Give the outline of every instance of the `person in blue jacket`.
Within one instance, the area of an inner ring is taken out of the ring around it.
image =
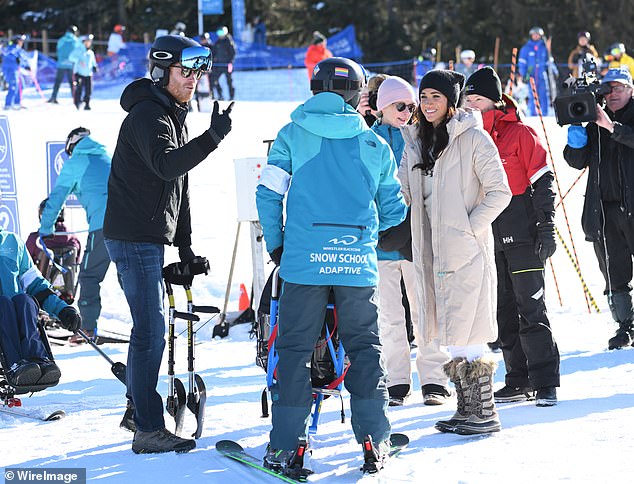
[[[65,162],[43,210],[39,230],[40,235],[45,238],[55,233],[55,223],[66,200],[70,194],[75,194],[86,212],[89,228],[89,232],[79,274],[80,294],[78,304],[82,316],[85,333],[92,337],[96,337],[97,323],[101,310],[100,287],[110,264],[110,260],[104,244],[103,226],[107,197],[107,185],[111,164],[111,157],[104,146],[90,137],[90,130],[79,126],[70,132],[67,138],[65,149],[70,158]],[[70,338],[72,343],[80,343],[84,339],[77,335]]]
[[[410,218],[409,214],[402,224],[381,233],[377,251],[379,275],[379,325],[383,349],[383,356],[386,368],[390,406],[402,406],[412,389],[411,362],[405,308],[403,304],[401,281],[404,285],[418,348],[416,362],[422,394],[426,405],[439,405],[444,403],[450,395],[448,388],[449,381],[443,370],[443,364],[450,359],[446,351],[441,350],[438,339],[427,345],[421,338],[418,323],[418,299],[415,273],[412,254]],[[408,124],[418,105],[418,97],[410,84],[400,77],[389,76],[379,85],[376,102],[378,118],[371,129],[389,143],[399,166],[405,146],[405,142],[400,128]]]
[[[21,92],[19,82],[20,66],[30,69],[25,53],[22,47],[26,37],[25,35],[16,35],[3,52],[3,57],[2,66],[3,74],[8,86],[7,96],[6,94],[4,110],[15,109],[22,109],[21,102]]]
[[[56,74],[52,93],[50,99],[46,102],[58,104],[57,98],[59,89],[64,78],[68,80],[72,96],[73,90],[73,63],[69,58],[72,53],[76,48],[82,46],[77,37],[78,32],[78,27],[74,25],[70,25],[63,36],[58,39],[56,46],[57,59]]]
[[[74,64],[73,70],[75,77],[74,103],[77,109],[79,109],[81,102],[84,101],[84,110],[91,110],[90,101],[92,90],[92,80],[93,72],[97,72],[98,68],[94,53],[91,48],[94,35],[90,34],[88,35],[82,35],[79,39],[81,43],[71,54],[69,58]]]
[[[59,368],[51,359],[38,331],[37,322],[40,308],[60,320],[62,326],[72,331],[77,331],[81,324],[81,318],[76,309],[66,303],[53,292],[49,283],[34,266],[24,243],[17,234],[7,231],[0,224],[0,344],[2,351],[5,377],[10,385],[18,387],[28,387],[37,386],[41,388],[57,384],[61,375]],[[0,191],[0,203],[3,196]]]
[[[278,334],[276,345],[278,356],[277,381],[272,388],[272,428],[264,465],[273,469],[284,469],[302,441],[306,441],[311,404],[310,362],[314,347],[323,326],[329,293],[333,291],[338,315],[338,331],[351,364],[344,380],[351,397],[352,424],[357,443],[372,438],[374,459],[365,463],[371,466],[381,459],[389,445],[390,425],[387,417],[388,395],[379,339],[376,290],[378,275],[376,248],[379,231],[401,223],[406,213],[406,206],[400,193],[396,161],[388,144],[368,127],[356,108],[366,82],[365,71],[350,59],[334,57],[322,61],[314,67],[311,82],[312,97],[292,113],[291,122],[281,129],[272,147],[256,193],[257,207],[268,251],[273,261],[280,266],[280,276],[284,281],[279,303]],[[286,195],[286,221],[282,205]]]
[[[530,88],[530,78],[533,78],[538,95],[540,107],[544,115],[548,114],[550,107],[550,91],[549,70],[551,66],[549,49],[544,38],[544,30],[540,27],[533,27],[529,32],[530,39],[526,43],[520,50],[518,61],[518,67],[519,73],[522,78],[529,86],[528,116],[535,116],[538,114],[532,88]]]

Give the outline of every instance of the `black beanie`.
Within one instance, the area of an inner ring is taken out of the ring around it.
[[[454,71],[446,70],[431,70],[425,74],[421,81],[419,88],[419,96],[423,89],[428,88],[434,89],[440,92],[448,98],[448,106],[456,107],[460,99],[460,94],[464,86],[465,80],[465,76],[462,74]]]
[[[493,68],[487,66],[478,70],[471,75],[466,82],[465,95],[480,95],[496,102],[502,101],[502,91],[501,82],[497,74]]]

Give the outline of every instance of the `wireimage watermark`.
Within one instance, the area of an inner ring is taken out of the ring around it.
[[[4,470],[5,484],[18,484],[33,483],[40,484],[44,482],[51,483],[76,484],[86,484],[86,468],[7,468]]]

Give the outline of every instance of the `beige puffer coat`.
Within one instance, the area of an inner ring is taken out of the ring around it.
[[[414,262],[419,290],[420,322],[426,342],[438,337],[442,345],[462,346],[486,343],[497,339],[496,308],[496,275],[491,224],[510,202],[511,194],[497,148],[482,126],[481,114],[477,111],[459,109],[447,125],[449,136],[449,144],[435,163],[432,182],[431,221],[428,217],[424,206],[422,170],[411,168],[421,161],[421,148],[417,133],[418,126],[408,126],[402,130],[406,144],[399,172],[404,197],[411,206],[411,219]]]

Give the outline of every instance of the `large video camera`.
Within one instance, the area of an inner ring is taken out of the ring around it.
[[[595,60],[592,55],[587,53],[584,57],[581,64],[582,76],[578,78],[569,77],[564,83],[562,93],[554,100],[554,106],[557,123],[561,126],[565,125],[592,121],[596,121],[597,117],[597,104],[603,104],[603,97],[610,92],[610,86],[606,84],[601,84],[597,77],[597,65]]]

